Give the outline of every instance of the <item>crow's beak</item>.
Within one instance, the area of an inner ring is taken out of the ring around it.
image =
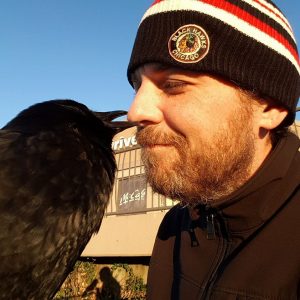
[[[117,111],[99,112],[94,112],[95,115],[105,123],[108,127],[112,128],[115,132],[115,134],[121,131],[134,126],[137,126],[138,124],[134,122],[124,121],[112,121],[116,118],[123,116],[127,114],[127,111],[119,110],[115,110]]]
[[[119,110],[115,110],[117,111],[100,112],[94,112],[95,115],[100,119],[107,122],[111,121],[116,118],[122,116],[126,115],[127,113],[127,111]]]

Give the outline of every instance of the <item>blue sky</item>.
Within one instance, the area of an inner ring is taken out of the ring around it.
[[[77,100],[85,104],[92,109],[102,111],[118,109],[128,110],[134,93],[126,78],[126,70],[138,24],[146,8],[151,4],[152,0],[118,0],[112,1],[84,0],[0,0],[0,55],[0,99],[1,103],[0,116],[0,128],[23,109],[35,103],[50,99],[69,98]],[[278,0],[274,1],[288,17],[293,27],[298,43],[300,43],[300,26],[299,22],[300,0]]]

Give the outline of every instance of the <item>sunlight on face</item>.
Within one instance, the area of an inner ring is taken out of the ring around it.
[[[226,121],[214,136],[209,139],[200,135],[193,142],[198,146],[192,148],[186,138],[179,134],[173,132],[167,133],[161,133],[157,130],[155,125],[148,126],[140,130],[137,135],[138,142],[143,146],[142,153],[142,158],[145,164],[146,172],[148,180],[155,191],[173,199],[177,199],[187,203],[195,204],[211,202],[226,196],[230,194],[248,179],[252,162],[254,157],[254,140],[251,134],[251,125],[252,117],[251,112],[241,105],[239,112],[233,111],[230,119]]]
[[[144,162],[148,179],[154,190],[171,198],[191,203],[205,203],[217,200],[228,195],[241,186],[251,176],[251,169],[255,154],[254,135],[254,117],[250,99],[246,101],[236,86],[220,78],[204,74],[153,64],[149,64],[138,68],[133,77],[136,95],[128,114],[129,120],[137,122],[141,125],[137,137],[138,142],[142,147],[142,158]]]

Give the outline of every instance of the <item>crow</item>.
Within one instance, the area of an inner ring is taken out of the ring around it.
[[[62,100],[58,99],[35,104],[19,114],[0,130],[0,299],[52,299],[73,267],[75,263],[93,234],[98,232],[113,187],[116,165],[111,147],[112,139],[115,134],[135,124],[125,121],[111,121],[115,118],[126,114],[126,111],[93,112],[84,105],[73,100]]]

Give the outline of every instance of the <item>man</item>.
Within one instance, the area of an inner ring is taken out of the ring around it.
[[[138,141],[143,148],[142,156],[145,164],[147,177],[154,190],[181,202],[166,214],[159,229],[151,260],[148,281],[148,299],[300,299],[300,170],[299,139],[286,129],[294,121],[296,105],[300,92],[299,61],[296,44],[290,25],[280,10],[270,0],[156,0],[146,12],[139,27],[128,68],[128,78],[137,93],[128,114],[128,119],[139,123]]]

